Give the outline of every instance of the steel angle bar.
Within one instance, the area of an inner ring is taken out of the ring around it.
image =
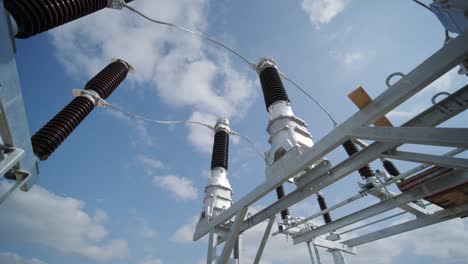
[[[24,186],[31,180],[31,177],[29,173],[23,172],[21,173],[24,174],[24,177],[22,177],[16,181],[16,183],[5,193],[0,197],[0,206],[11,196],[14,194]]]
[[[381,239],[417,229],[445,221],[465,215],[468,213],[468,205],[463,205],[459,206],[456,206],[449,209],[442,210],[435,213],[429,217],[420,218],[396,225],[380,230],[361,236],[344,241],[343,244],[351,246],[357,246]]]
[[[263,236],[258,250],[254,261],[254,264],[258,264],[260,260],[264,250],[265,246],[270,235],[271,230],[275,220],[275,215],[271,216],[269,220]]]
[[[468,148],[468,128],[438,128],[416,127],[362,127],[351,130],[348,136],[352,138],[356,138],[384,142],[399,143],[418,144],[438,146],[458,147],[463,148]]]
[[[346,244],[344,244],[338,241],[331,241],[326,239],[322,237],[317,237],[312,240],[313,244],[319,247],[331,250],[337,250],[345,252],[349,254],[356,255],[356,251],[355,248],[350,246]]]
[[[411,202],[434,194],[467,182],[468,180],[468,173],[465,171],[456,170],[421,184],[404,193],[380,202],[371,206],[346,216],[327,224],[299,235],[293,238],[294,244],[296,244],[310,240],[316,237],[363,220],[395,208],[403,204]]]
[[[207,264],[216,264],[216,251],[218,235],[213,231],[209,234],[208,250],[207,257]]]
[[[307,242],[307,246],[309,254],[311,261],[312,264],[315,264],[314,256],[311,248],[310,242]]]
[[[15,166],[25,154],[23,150],[21,149],[15,148],[10,152],[6,154],[5,153],[3,160],[0,161],[0,176],[3,176]]]
[[[249,208],[245,207],[240,210],[237,214],[233,224],[232,225],[228,235],[220,257],[219,259],[219,263],[223,264],[228,262],[234,246],[238,238],[240,231],[240,227],[247,213],[248,209]]]
[[[405,214],[409,212],[404,211],[381,219],[379,219],[375,221],[362,225],[355,228],[350,229],[340,233],[339,235],[341,236],[341,235],[352,232],[358,230],[359,230],[368,226],[370,226],[381,222],[386,221],[391,219]]]
[[[440,156],[436,155],[424,154],[411,152],[399,151],[392,151],[388,154],[382,154],[382,157],[398,160],[414,162],[439,166],[444,167],[453,168],[457,169],[468,170],[468,159],[451,157]]]

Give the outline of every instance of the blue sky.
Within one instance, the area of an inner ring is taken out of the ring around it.
[[[206,253],[206,241],[191,242],[194,222],[201,209],[203,190],[209,170],[212,135],[207,129],[197,127],[156,125],[138,122],[106,109],[96,109],[64,144],[46,161],[41,163],[39,182],[30,193],[17,193],[2,209],[9,212],[0,214],[0,263],[117,263],[148,264],[203,263]],[[145,116],[168,120],[190,119],[213,123],[219,117],[229,117],[234,129],[251,138],[265,150],[268,146],[266,131],[267,117],[257,76],[238,59],[190,35],[146,22],[127,11],[105,10],[27,40],[17,40],[17,62],[31,133],[35,132],[72,99],[71,89],[83,87],[87,80],[116,57],[127,61],[137,69],[107,101]],[[384,79],[394,71],[408,72],[441,47],[444,39],[443,29],[437,18],[409,0],[390,1],[318,0],[279,1],[137,0],[131,5],[151,16],[202,31],[229,44],[253,61],[265,56],[275,57],[280,69],[320,100],[341,122],[357,110],[345,95],[361,85],[374,97],[386,89]],[[455,220],[358,248],[360,255],[348,258],[350,263],[467,263],[468,221]],[[265,179],[265,164],[245,142],[233,139],[229,176],[236,200]],[[440,78],[412,101],[397,108],[389,117],[397,125],[430,106],[430,98],[436,91],[455,91],[467,82],[453,71]],[[332,130],[330,123],[314,104],[291,87],[287,87],[296,115],[307,121],[316,141]],[[267,246],[264,263],[308,263],[306,245],[293,246],[283,237],[274,237]],[[355,174],[324,191],[330,205],[356,193],[359,177]],[[245,257],[251,259],[260,240],[261,227],[244,235]],[[313,197],[291,210],[299,217],[318,210]],[[335,164],[346,155],[340,149],[327,156]],[[467,113],[449,121],[448,126],[462,126]],[[336,217],[375,200],[369,198],[353,207],[337,212]],[[254,206],[258,209],[274,200],[273,194]],[[401,168],[410,168],[412,164],[400,163]],[[1,181],[0,189],[4,191],[7,185]],[[442,147],[428,151],[441,152]]]

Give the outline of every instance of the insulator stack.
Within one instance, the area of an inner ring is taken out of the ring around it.
[[[25,39],[67,23],[105,8],[108,4],[108,0],[4,0],[5,7],[15,20],[17,24],[18,28],[17,38]],[[127,0],[126,3],[133,1],[134,0]]]
[[[85,86],[84,90],[91,90],[97,92],[102,99],[107,99],[110,95],[126,77],[131,67],[128,63],[118,60],[110,64],[89,81]]]
[[[327,209],[328,208],[325,199],[321,193],[317,193],[317,200],[319,204],[319,206],[322,211]],[[331,216],[329,212],[328,212],[324,214],[323,213],[323,218],[325,222],[325,223],[329,224],[332,220]]]
[[[285,191],[283,185],[280,185],[280,186],[276,188],[276,191],[278,200],[279,200],[285,196]],[[281,212],[281,218],[284,220],[288,219],[289,215],[289,209],[287,208],[282,211]]]
[[[359,152],[357,145],[350,139],[343,143],[343,146],[349,156],[351,156]],[[375,175],[374,173],[368,164],[358,170],[359,174],[364,178],[368,178],[373,176]]]
[[[212,169],[219,167],[223,168],[227,170],[228,170],[228,162],[229,140],[229,135],[226,131],[222,130],[215,132],[215,134],[214,139],[211,168]]]
[[[95,103],[90,97],[82,96],[78,96],[64,108],[31,138],[34,153],[41,160],[47,160],[50,155],[55,151],[95,107]],[[130,65],[123,61],[119,60],[108,65],[104,70],[99,73],[87,83],[85,90],[94,91],[104,99],[108,97],[126,77],[130,69]]]
[[[385,169],[390,175],[394,176],[394,177],[399,175],[400,173],[400,172],[396,166],[395,167],[394,163],[389,160],[385,159],[382,162]]]
[[[283,101],[290,102],[289,98],[286,92],[283,84],[281,78],[277,69],[273,67],[267,67],[262,70],[259,74],[265,102],[267,110],[268,110],[270,106],[274,103],[278,101]]]

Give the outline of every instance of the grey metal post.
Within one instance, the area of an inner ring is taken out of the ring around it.
[[[315,264],[314,256],[312,252],[311,246],[310,245],[310,241],[308,241],[307,244],[307,246],[309,254],[311,261],[312,264]]]
[[[275,215],[272,215],[270,218],[266,228],[261,242],[255,258],[254,263],[254,264],[258,264],[260,260],[264,250],[264,248],[266,244],[270,234],[275,218]]]
[[[216,260],[217,242],[218,236],[216,232],[214,231],[213,231],[209,233],[208,251],[207,260],[207,264],[216,264]]]
[[[328,252],[330,252],[333,258],[335,264],[346,264],[346,261],[344,257],[342,252],[339,250],[331,250]]]

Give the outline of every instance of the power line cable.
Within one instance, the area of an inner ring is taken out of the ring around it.
[[[249,65],[250,68],[257,70],[257,65],[249,60],[234,49],[223,43],[214,39],[203,34],[187,28],[171,23],[154,19],[149,17],[136,9],[130,6],[125,4],[124,7],[131,11],[150,21],[158,24],[167,26],[175,28],[189,33],[206,40],[211,42],[223,48],[236,56]],[[334,126],[337,126],[338,124],[332,116],[329,111],[315,99],[309,93],[303,89],[295,82],[290,79],[284,74],[282,74],[283,79],[284,79],[291,83],[296,88],[303,93],[310,99],[319,106],[319,107],[327,116],[332,122]]]
[[[210,130],[214,130],[214,127],[210,125],[201,122],[195,121],[186,120],[166,121],[148,118],[141,116],[138,115],[128,111],[122,108],[106,102],[104,102],[104,105],[110,108],[118,111],[136,119],[148,122],[151,122],[161,124],[191,124],[203,126],[210,129]]]
[[[118,106],[109,103],[101,99],[102,106],[109,107],[109,108],[122,113],[135,119],[140,120],[147,122],[162,124],[189,124],[203,126],[213,131],[216,129],[212,126],[201,122],[188,120],[184,120],[168,121],[153,119],[141,116],[126,110]],[[240,137],[248,143],[249,143],[254,150],[261,156],[263,160],[265,160],[265,156],[256,144],[249,138],[233,130],[232,129],[230,134],[235,135]]]
[[[260,156],[265,160],[267,159],[260,149],[257,144],[256,144],[251,140],[247,137],[246,137],[239,133],[235,131],[231,130],[231,134],[236,135],[242,138],[251,145]]]

